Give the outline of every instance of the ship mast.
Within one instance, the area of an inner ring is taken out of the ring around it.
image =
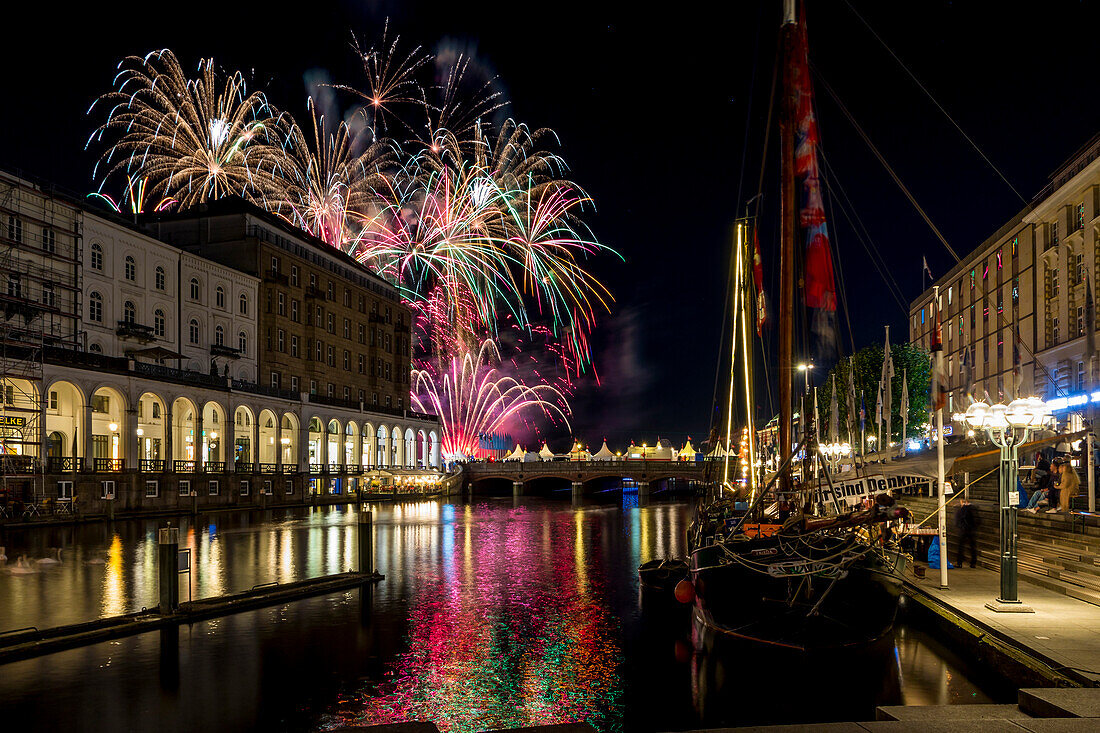
[[[795,7],[795,0],[783,0],[784,15],[781,33],[782,55],[782,74],[780,123],[781,151],[781,220],[780,243],[780,286],[778,319],[779,339],[778,368],[780,415],[779,426],[779,456],[786,456],[792,449],[793,308],[794,292],[794,242],[796,234],[796,211],[794,169],[795,125],[794,93],[791,70],[797,29]],[[791,491],[791,462],[787,462],[779,479],[779,491],[785,493]]]

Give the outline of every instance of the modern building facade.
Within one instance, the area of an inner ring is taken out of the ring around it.
[[[201,495],[201,505],[236,504],[272,494],[265,502],[298,501],[311,494],[343,494],[376,484],[429,479],[442,466],[439,420],[408,410],[408,314],[390,287],[361,268],[310,250],[308,257],[293,256],[265,239],[262,257],[285,257],[268,265],[278,276],[300,266],[297,291],[290,278],[261,277],[227,257],[211,258],[164,242],[124,220],[14,177],[0,178],[2,245],[0,277],[8,283],[2,303],[9,316],[0,328],[0,355],[6,370],[0,384],[1,508],[10,500],[72,502],[75,496],[84,512],[105,513],[114,505],[130,510],[168,508]],[[279,349],[278,330],[300,338],[297,354]],[[279,293],[297,302],[298,322],[277,306]],[[367,376],[366,357],[390,364]],[[354,347],[363,357],[363,371],[348,355]],[[277,236],[266,220],[264,237]],[[223,254],[242,255],[225,245]],[[281,232],[283,247],[293,240]],[[204,228],[218,223],[198,220]]]
[[[1100,279],[1100,135],[1054,172],[1048,185],[1026,207],[938,281],[943,307],[945,360],[954,411],[966,410],[967,404],[961,393],[966,376],[961,366],[966,353],[974,367],[973,380],[975,397],[1002,401],[1035,394],[1064,407],[1071,403],[1092,404],[1089,397],[1083,403],[1079,397],[1097,390],[1095,362],[1090,366],[1087,352],[1086,323],[1096,321],[1087,314],[1086,284],[1091,286],[1094,298]],[[910,313],[910,341],[930,346],[933,290],[928,290],[912,303]],[[1071,422],[1081,419],[1081,410],[1068,414]]]

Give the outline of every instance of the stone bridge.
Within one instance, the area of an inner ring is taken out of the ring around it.
[[[521,496],[530,482],[542,479],[556,479],[571,482],[573,497],[583,495],[585,485],[603,479],[630,479],[636,483],[640,496],[649,495],[651,484],[670,479],[703,482],[710,481],[715,474],[714,467],[708,462],[682,462],[667,460],[643,460],[634,459],[610,461],[475,462],[464,465],[465,486],[473,491],[479,483],[491,480],[506,480],[512,482],[514,496]]]

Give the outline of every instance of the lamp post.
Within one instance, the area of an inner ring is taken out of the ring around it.
[[[1000,450],[999,496],[1000,500],[1000,596],[994,601],[987,603],[985,607],[998,612],[1034,612],[1031,608],[1021,603],[1018,598],[1017,509],[1020,500],[1017,492],[1018,446],[1028,440],[1032,431],[1041,429],[1052,423],[1053,415],[1041,399],[1033,397],[1014,400],[1009,405],[997,404],[991,406],[981,402],[972,403],[963,417],[972,430],[982,429]]]
[[[811,363],[802,363],[797,365],[797,369],[801,372],[803,372],[805,377],[805,393],[808,395],[810,391],[809,386],[810,373],[815,366]]]
[[[834,443],[822,444],[819,449],[824,456],[831,472],[835,474],[843,459],[847,457],[851,454],[851,447],[849,443],[844,443],[832,442]]]

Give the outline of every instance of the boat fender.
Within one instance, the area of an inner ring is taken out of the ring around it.
[[[692,603],[695,598],[695,590],[691,581],[685,578],[676,585],[674,591],[674,595],[677,601],[686,604]]]

